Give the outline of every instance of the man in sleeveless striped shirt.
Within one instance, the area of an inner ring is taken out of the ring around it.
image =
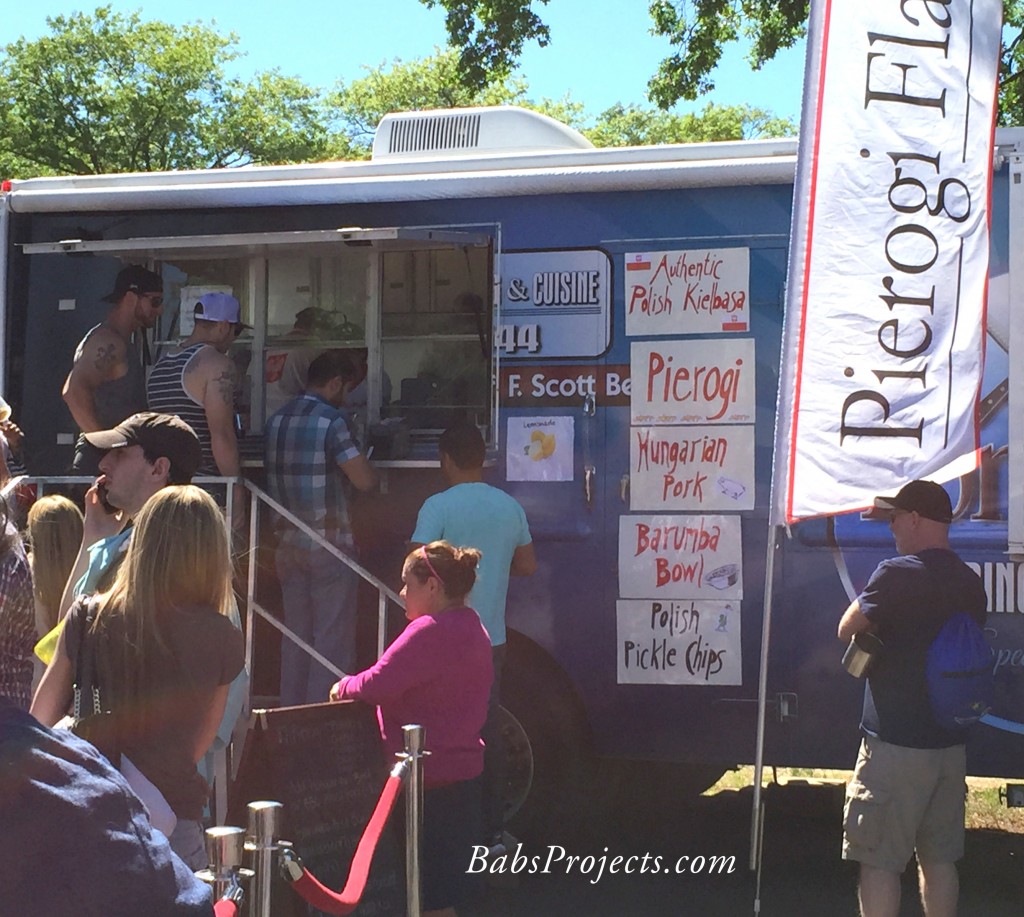
[[[152,411],[177,415],[194,429],[202,447],[203,457],[199,474],[238,476],[240,472],[238,445],[234,425],[234,402],[235,380],[233,363],[226,353],[238,335],[246,326],[241,322],[239,301],[234,297],[221,291],[205,294],[196,305],[194,327],[190,336],[162,356],[151,372],[146,387],[149,406]]]

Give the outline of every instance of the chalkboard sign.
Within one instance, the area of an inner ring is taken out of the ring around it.
[[[229,824],[247,825],[246,804],[257,799],[274,800],[284,804],[282,837],[291,842],[308,870],[322,883],[338,892],[343,887],[355,849],[380,795],[390,768],[383,751],[374,709],[362,703],[350,701],[254,711],[230,795]],[[404,865],[401,849],[404,827],[401,809],[397,805],[378,846],[364,896],[353,914],[357,917],[403,917],[406,913]],[[319,915],[323,912],[308,907],[288,888],[274,893],[274,914]]]

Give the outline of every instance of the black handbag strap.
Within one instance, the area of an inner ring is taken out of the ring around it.
[[[96,616],[96,602],[91,598],[84,601],[79,619],[81,623],[75,668],[75,680],[73,684],[73,715],[76,719],[102,712],[102,705],[97,677],[95,645],[91,635],[92,625]]]

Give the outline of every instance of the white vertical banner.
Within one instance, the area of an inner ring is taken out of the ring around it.
[[[927,477],[977,447],[976,406],[982,375],[995,98],[1000,46],[1001,0],[907,0],[901,3],[814,0],[795,197],[773,481],[774,523],[865,508],[876,493],[891,492],[913,478]]]

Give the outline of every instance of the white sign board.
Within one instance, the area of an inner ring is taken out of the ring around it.
[[[753,509],[755,496],[754,429],[752,425],[734,426],[715,425],[675,427],[633,427],[630,431],[630,509],[635,510],[663,510],[733,511]]]
[[[595,249],[504,252],[501,257],[502,294],[500,308],[499,348],[502,360],[600,356],[608,349],[610,342],[611,312],[611,263],[607,252]]]
[[[625,260],[626,335],[677,335],[749,331],[749,250],[745,248],[636,253],[626,253]]]
[[[630,598],[680,598],[741,599],[743,592],[741,527],[739,516],[697,515],[626,515],[619,518],[619,595]]]
[[[631,425],[753,423],[755,415],[755,378],[754,339],[730,339],[636,342],[631,343]]]
[[[506,455],[506,476],[508,481],[528,481],[549,482],[572,481],[574,477],[574,418],[570,416],[539,416],[535,417],[510,417],[507,424]]]
[[[739,602],[695,600],[619,600],[617,604],[617,683],[625,684],[741,685],[742,679]]]

